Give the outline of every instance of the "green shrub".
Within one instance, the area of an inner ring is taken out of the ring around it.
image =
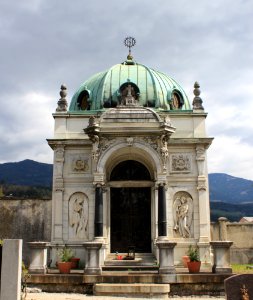
[[[196,247],[192,247],[194,246],[190,245],[187,253],[189,257],[190,261],[200,261],[199,254],[199,249]]]
[[[63,248],[57,251],[57,254],[61,262],[69,262],[72,257],[74,257],[74,254],[72,250],[66,247]]]

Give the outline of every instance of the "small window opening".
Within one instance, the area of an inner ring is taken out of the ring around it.
[[[77,101],[78,107],[81,110],[90,110],[89,95],[88,91],[86,90],[85,90],[81,92],[79,96]]]

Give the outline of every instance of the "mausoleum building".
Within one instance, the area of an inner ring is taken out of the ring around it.
[[[135,61],[130,53],[125,61],[87,79],[77,90],[68,106],[66,86],[62,84],[57,108],[53,115],[55,122],[54,137],[47,140],[54,153],[52,232],[51,242],[53,260],[56,260],[56,249],[65,245],[72,247],[85,265],[90,250],[93,246],[99,250],[99,265],[103,265],[104,261],[113,253],[128,253],[129,249],[134,249],[135,253],[140,255],[151,254],[159,260],[159,243],[166,241],[174,244],[174,265],[181,265],[181,256],[186,254],[189,245],[197,245],[200,250],[201,260],[210,263],[210,217],[207,160],[206,152],[212,141],[206,134],[205,121],[207,114],[203,109],[198,82],[194,83],[194,94],[191,101],[178,83],[166,74],[152,69]]]

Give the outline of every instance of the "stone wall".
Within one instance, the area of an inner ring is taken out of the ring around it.
[[[29,251],[26,242],[35,241],[51,241],[51,212],[52,200],[18,200],[0,199],[0,239],[8,238],[9,239],[23,239],[23,259],[27,264],[29,261]],[[213,241],[222,240],[225,236],[228,241],[233,241],[233,245],[231,248],[231,263],[248,264],[253,264],[253,223],[231,223],[224,219],[223,222],[211,223],[211,238]]]
[[[27,246],[27,242],[34,241],[51,241],[51,208],[52,200],[28,200],[0,199],[0,239],[23,239],[23,259],[25,263],[29,263],[29,250]]]
[[[227,220],[225,223],[225,227],[226,231],[225,233],[228,241],[233,241],[233,244],[231,248],[231,262],[235,264],[253,264],[253,223],[241,223],[235,222],[231,223]],[[211,223],[211,240],[222,240],[221,235],[221,222]]]

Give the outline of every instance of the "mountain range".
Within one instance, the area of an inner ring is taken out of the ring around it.
[[[223,173],[211,173],[209,176],[209,184],[211,208],[211,219],[215,220],[220,216],[226,216],[232,221],[236,221],[243,216],[253,216],[253,181],[228,175]],[[51,164],[42,163],[27,159],[19,162],[12,162],[0,164],[0,184],[5,184],[23,186],[51,188],[52,184],[53,165]]]
[[[51,164],[42,163],[27,159],[19,162],[11,162],[0,164],[0,182],[15,185],[36,186],[51,187],[52,183],[53,165]]]
[[[238,204],[253,203],[253,181],[240,178],[232,176],[222,173],[210,173],[209,177],[210,201],[220,201],[229,203]]]

